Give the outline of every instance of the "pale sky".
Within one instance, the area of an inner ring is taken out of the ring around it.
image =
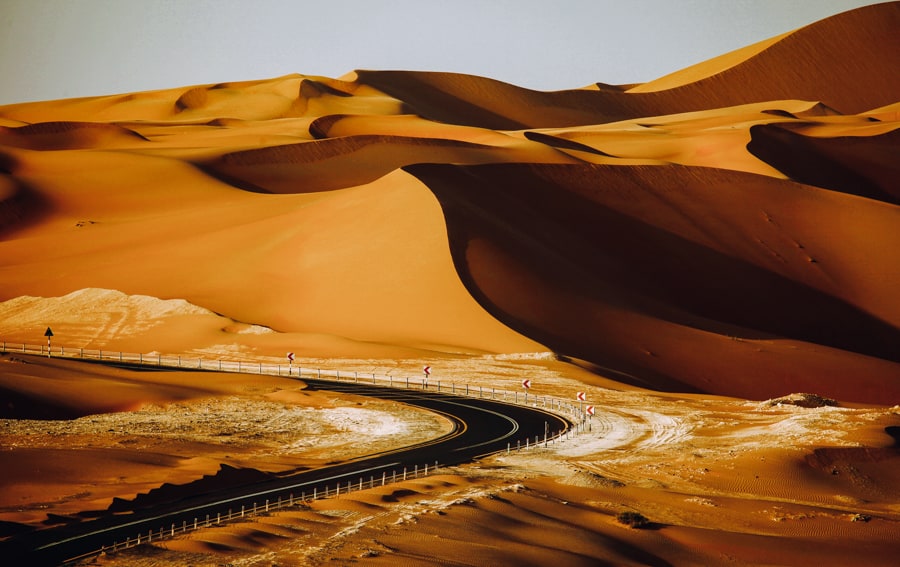
[[[293,73],[338,77],[355,69],[402,69],[459,72],[485,76],[541,91],[575,88],[598,82],[621,84],[648,81],[702,61],[856,7],[880,2],[843,0],[243,0],[0,0],[0,104],[131,92],[210,83],[269,78]]]

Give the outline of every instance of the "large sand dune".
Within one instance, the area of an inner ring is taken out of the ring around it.
[[[896,154],[897,50],[892,30],[900,23],[900,5],[892,3],[845,13],[649,84],[540,93],[475,76],[401,71],[357,71],[339,79],[300,76],[65,101],[12,105],[0,109],[3,176],[0,300],[28,296],[59,297],[86,287],[189,301],[233,320],[273,328],[269,355],[281,351],[290,332],[309,356],[508,352],[554,350],[646,387],[762,398],[808,389],[843,399],[874,402],[900,399],[900,304],[896,297],[900,246]],[[4,335],[24,342],[38,330],[5,323]]]
[[[891,406],[900,403],[900,73],[900,2],[854,10],[641,85],[592,85],[568,91],[538,92],[482,77],[436,72],[357,70],[337,79],[306,75],[0,107],[0,340],[39,345],[49,325],[58,346],[270,361],[294,350],[303,363],[412,372],[431,362],[449,376],[510,389],[532,374],[548,392],[564,396],[584,387],[630,418],[603,431],[613,438],[624,428],[708,430],[710,434],[574,449],[560,459],[605,480],[580,492],[544,480],[499,502],[485,500],[423,523],[423,534],[445,533],[448,556],[464,544],[463,525],[501,523],[474,557],[504,564],[495,547],[518,527],[534,531],[551,515],[556,539],[573,526],[561,520],[562,501],[579,497],[649,505],[669,531],[624,535],[604,517],[625,504],[580,507],[582,533],[606,542],[576,553],[554,539],[529,560],[540,563],[564,556],[574,564],[630,559],[658,564],[776,563],[779,552],[792,564],[825,536],[846,537],[845,516],[853,505],[880,518],[850,539],[875,544],[874,562],[889,556],[888,532],[897,526],[896,443],[883,434],[897,425],[896,409],[880,409],[831,423],[839,435],[797,436],[795,451],[776,451],[780,413],[745,435],[760,446],[730,459],[726,445],[741,437],[743,405],[716,396],[761,400],[807,391],[851,405]],[[194,375],[180,385],[59,367],[40,370],[7,359],[0,369],[4,418],[66,419],[115,411],[138,422],[147,404],[195,404],[233,394],[258,402],[253,385],[209,390]],[[151,487],[171,469],[179,480],[247,460],[196,441],[183,452],[161,448],[158,463],[137,460],[101,447],[79,457],[92,472],[97,462],[138,478],[125,492]],[[767,556],[753,549],[778,530],[740,523],[755,494],[786,516],[815,518]],[[724,468],[700,481],[665,476],[648,463],[666,459],[663,448],[689,453],[701,444]],[[106,504],[116,490],[107,486],[85,501],[45,477],[61,513]],[[384,535],[379,553],[426,565],[421,544],[401,536]],[[41,490],[36,480],[17,499],[9,481],[7,520],[34,522],[37,508],[12,512],[14,504]],[[712,494],[725,527],[718,531],[695,509]],[[622,448],[644,457],[604,467],[600,454]],[[28,449],[20,461],[40,469],[59,456]],[[265,402],[293,404],[300,394],[278,397],[279,384],[266,382]],[[270,470],[323,458],[317,454],[265,461]],[[522,564],[534,549],[518,541],[507,564]],[[639,408],[662,401],[666,410],[645,423]],[[443,492],[458,496],[467,481],[452,476]],[[771,484],[763,487],[743,476],[754,465]],[[842,486],[830,471],[852,471],[860,480]],[[30,431],[17,429],[0,440],[25,444]],[[184,550],[223,548],[209,541],[174,545]],[[48,452],[54,434],[32,424]],[[236,547],[257,550],[244,536],[229,536]],[[719,547],[701,553],[711,531]],[[105,388],[105,396],[84,395],[84,388]],[[90,475],[75,475],[72,486],[83,487]],[[658,399],[644,390],[679,393]],[[507,516],[528,514],[518,525]]]

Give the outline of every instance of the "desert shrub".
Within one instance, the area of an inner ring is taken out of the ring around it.
[[[816,394],[808,393],[798,393],[767,401],[769,406],[786,405],[792,405],[805,408],[817,408],[829,406],[833,407],[838,406],[838,402],[834,399],[826,398]]]
[[[619,523],[637,529],[641,529],[649,527],[651,523],[645,516],[637,512],[625,511],[627,512],[620,512],[616,518]]]

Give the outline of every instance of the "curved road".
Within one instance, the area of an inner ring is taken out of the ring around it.
[[[510,404],[490,399],[457,396],[444,392],[397,388],[303,378],[311,389],[338,391],[393,400],[426,409],[443,415],[453,423],[452,431],[442,437],[402,449],[375,454],[321,468],[280,475],[227,470],[214,477],[206,477],[183,487],[159,491],[149,503],[139,499],[126,503],[130,509],[108,511],[96,519],[22,534],[0,543],[0,558],[12,565],[56,565],[140,534],[169,532],[171,526],[189,525],[233,511],[261,508],[263,503],[306,497],[339,487],[358,487],[360,483],[401,477],[405,468],[410,475],[417,468],[455,465],[521,445],[554,437],[564,432],[571,424],[566,419],[542,409]]]

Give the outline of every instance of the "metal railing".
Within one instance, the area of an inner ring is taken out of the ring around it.
[[[520,392],[466,383],[448,382],[433,378],[401,376],[368,372],[313,368],[305,368],[298,364],[283,364],[259,361],[211,359],[193,355],[165,355],[157,353],[131,353],[59,346],[51,348],[45,345],[33,345],[4,342],[0,343],[0,353],[20,353],[58,358],[77,359],[153,367],[279,376],[349,382],[394,388],[412,389],[441,392],[459,396],[483,398],[544,409],[575,421],[577,426],[582,416],[582,405],[553,396],[531,394],[525,389]]]
[[[240,509],[229,508],[224,513],[206,514],[202,517],[194,517],[192,522],[184,520],[179,524],[174,523],[140,533],[123,541],[115,541],[110,545],[104,545],[99,548],[65,560],[66,564],[75,563],[105,553],[114,553],[150,543],[168,539],[197,530],[220,525],[258,515],[293,507],[308,508],[311,501],[335,497],[390,484],[428,476],[435,473],[438,468],[437,463],[429,467],[428,463],[421,467],[415,466],[410,470],[406,466],[399,473],[395,470],[390,475],[383,473],[380,479],[370,475],[368,481],[361,477],[358,482],[349,481],[345,484],[336,482],[333,487],[326,485],[321,491],[314,487],[310,492],[302,491],[298,496],[290,492],[287,498],[266,499],[260,502],[254,502],[249,506],[242,505]]]

